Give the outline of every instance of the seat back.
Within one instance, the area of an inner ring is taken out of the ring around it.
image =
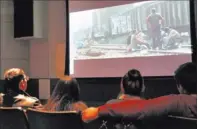
[[[163,116],[161,117],[156,117],[155,119],[147,120],[143,121],[141,127],[145,129],[147,128],[158,129],[197,129],[197,119],[184,117],[172,116]],[[139,127],[137,128],[139,129]]]
[[[30,129],[83,129],[83,126],[80,114],[74,111],[65,111],[55,112],[41,111],[33,109],[28,109],[27,112],[28,119],[30,127]]]
[[[28,122],[24,112],[22,109],[23,108],[12,108],[4,107],[0,107],[0,129],[29,129],[28,124]]]
[[[183,129],[197,129],[197,119],[193,118],[182,117],[174,116],[168,116],[168,122],[169,126],[168,124],[169,129],[176,129],[174,128]]]
[[[113,118],[108,116],[102,116],[104,117],[100,117],[97,121],[98,121],[97,126],[97,128],[95,129],[129,129],[124,127],[126,127],[124,123],[123,125],[123,122],[119,122],[122,121],[118,118],[114,117]]]
[[[100,127],[104,127],[99,129],[197,129],[197,119],[193,118],[180,117],[176,116],[169,116],[167,117],[163,116],[155,119],[148,119],[141,121],[135,121],[128,119],[121,120],[117,119],[109,118],[102,118],[103,121],[105,121],[105,123],[102,123]]]

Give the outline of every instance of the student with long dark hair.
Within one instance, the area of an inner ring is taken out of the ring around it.
[[[143,93],[145,88],[143,78],[140,72],[136,69],[132,69],[130,70],[122,77],[120,87],[121,90],[119,94],[117,99],[114,99],[107,102],[107,103],[111,103],[120,101],[128,99],[133,99],[137,100],[138,98],[138,100],[143,99],[143,94],[141,93]]]
[[[115,103],[127,100],[139,100],[144,99],[143,96],[144,88],[145,90],[144,82],[143,78],[139,70],[135,69],[132,69],[130,70],[122,77],[120,87],[121,90],[119,94],[117,99],[114,99],[107,102],[107,104]],[[115,126],[116,129],[124,128],[125,125],[124,125],[120,123],[116,123]],[[131,126],[130,126],[131,128],[133,127]]]
[[[23,70],[19,68],[13,68],[6,70],[6,72],[4,74],[5,83],[4,84],[4,94],[1,94],[2,98],[1,100],[2,102],[2,106],[7,107],[32,107],[41,106],[40,101],[36,98],[31,96],[27,93],[26,92],[27,86],[27,82],[29,79]]]
[[[67,76],[65,77],[60,79],[57,83],[50,98],[49,98],[47,103],[44,107],[44,110],[51,111],[82,111],[87,108],[87,105],[81,101],[80,100],[80,90],[79,85],[77,81],[77,80],[69,76]]]
[[[140,100],[141,96],[141,92],[142,93],[144,89],[144,85],[143,78],[140,72],[141,71],[139,71],[135,69],[132,69],[130,70],[126,73],[122,79],[121,84],[121,89],[124,94],[122,97],[123,98],[137,98],[135,99],[139,98]]]

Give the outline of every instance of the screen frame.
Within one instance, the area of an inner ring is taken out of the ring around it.
[[[196,18],[195,14],[196,16],[195,9],[195,5],[194,7],[195,1],[193,0],[189,0],[190,12],[190,26],[191,38],[192,52],[191,59],[192,57],[192,62],[196,64],[197,64],[197,39],[196,28],[195,30],[196,26],[196,19],[194,18]],[[69,6],[69,1],[72,1],[70,0],[65,0],[66,12],[66,46],[65,51],[66,49],[65,54],[65,69],[64,73],[65,75],[69,75],[70,73],[70,42],[69,44],[70,40],[70,35],[69,30],[70,32],[69,24],[70,26],[69,19],[70,21],[69,16],[70,11]],[[149,0],[138,0],[135,2],[147,1]],[[173,77],[171,76],[162,76],[165,77]],[[102,78],[100,77],[92,77],[95,78]],[[107,77],[110,78],[116,78],[114,77]],[[152,77],[156,77],[154,76],[149,76]],[[157,78],[160,76],[156,76]]]
[[[195,4],[196,6],[196,0],[189,0],[190,4],[189,3],[190,9],[190,27],[191,37],[192,53],[192,62],[196,64],[197,64],[197,34],[196,27],[197,29],[196,24],[196,19],[197,21],[196,17],[196,13],[195,11],[197,10]]]
[[[69,30],[70,32],[69,23],[69,0],[65,0],[65,5],[66,9],[65,7],[66,19],[65,17],[66,21],[66,41],[65,45],[66,43],[65,48],[66,46],[65,51],[66,49],[65,54],[65,69],[64,73],[65,75],[69,75],[70,71],[70,52],[69,48],[70,50],[70,45],[69,40],[70,42],[70,37]]]

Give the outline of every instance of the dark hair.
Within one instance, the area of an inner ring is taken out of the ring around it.
[[[15,100],[13,97],[23,93],[19,88],[19,85],[20,81],[26,78],[26,76],[23,70],[19,68],[10,68],[12,69],[8,69],[4,74],[5,83],[4,84],[4,91],[5,95],[3,99],[4,99],[3,101],[3,105],[6,106],[12,106]]]
[[[6,72],[4,74],[5,84],[4,82],[5,94],[12,92],[16,92],[15,93],[19,94],[21,90],[19,89],[19,85],[20,81],[26,78],[26,76],[23,70],[19,68],[13,68],[6,70]]]
[[[21,92],[20,88],[19,90],[19,85],[20,81],[24,79],[24,76],[22,75],[18,75],[14,77],[11,79],[7,79],[6,77],[4,85],[5,90],[5,94],[7,94],[11,92],[16,92],[14,93],[20,94]]]
[[[140,72],[138,70],[134,69],[130,70],[126,73],[122,79],[122,84],[124,91],[125,94],[132,95],[140,96],[141,94],[141,93],[143,86],[143,79]]]
[[[79,96],[80,92],[79,85],[76,79],[69,77],[68,76],[66,80],[62,79],[60,79],[57,83],[53,92],[46,105],[45,104],[45,108],[46,110],[55,111],[72,110],[71,107],[72,109],[71,105],[75,102],[79,101]]]
[[[196,64],[195,64],[191,62],[187,62],[189,63],[185,63],[179,66],[179,67],[175,72],[175,77],[177,84],[180,84],[182,88],[186,90],[188,93],[189,94],[197,94],[197,68]]]

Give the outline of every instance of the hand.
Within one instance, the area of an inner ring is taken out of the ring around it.
[[[120,95],[118,99],[122,99],[121,100],[125,98],[125,95],[123,94],[121,95]]]
[[[98,118],[98,108],[90,107],[92,108],[89,108],[83,111],[82,114],[82,119],[83,121],[88,123],[89,122],[94,120]]]

